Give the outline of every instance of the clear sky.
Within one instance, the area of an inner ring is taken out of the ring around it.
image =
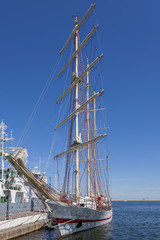
[[[99,34],[100,46],[104,54],[102,68],[105,93],[104,99],[107,110],[109,126],[109,150],[110,180],[112,199],[160,199],[160,176],[159,172],[160,166],[160,77],[160,0],[96,0],[96,9],[95,9],[97,21],[100,25]],[[73,24],[72,15],[79,15],[80,20],[92,2],[88,0],[75,1],[71,0],[63,1],[43,0],[8,0],[0,2],[0,104],[0,119],[4,121],[12,131],[15,138],[14,145],[18,141],[23,131],[46,82],[57,60],[59,51],[70,34]],[[29,155],[28,164],[30,168],[38,164],[38,157],[41,156],[42,167],[48,156],[52,140],[55,118],[54,120],[55,101],[60,92],[56,87],[56,83],[52,82],[42,103],[32,123],[21,144],[28,148]]]

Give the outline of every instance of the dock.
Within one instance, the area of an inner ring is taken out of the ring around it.
[[[46,225],[47,219],[47,214],[45,213],[41,214],[37,213],[36,214],[28,216],[16,218],[17,219],[12,219],[1,221],[0,222],[0,239],[6,240],[11,239],[15,239],[15,238],[29,233],[40,229]]]

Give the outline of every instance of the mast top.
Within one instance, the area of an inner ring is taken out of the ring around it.
[[[2,119],[0,126],[1,132],[5,130],[6,130],[7,126],[7,125],[4,124],[4,123]]]
[[[75,23],[76,26],[78,23],[79,16],[74,17],[73,15],[73,19]]]
[[[6,140],[7,138],[6,134],[7,132],[7,125],[5,125],[5,122],[4,124],[3,119],[0,125],[0,140],[1,142]]]
[[[0,124],[0,142],[4,142],[13,140],[15,138],[12,138],[12,130],[11,131],[11,137],[9,138],[8,139],[7,132],[7,125],[5,125],[5,124],[2,119],[2,122]]]
[[[66,42],[62,49],[61,49],[59,53],[62,54],[62,53],[65,49],[70,41],[74,36],[76,32],[80,27],[89,14],[95,6],[95,4],[92,4],[82,19],[79,23],[78,25],[78,16],[74,18],[73,16],[74,22],[76,19],[77,23],[76,21],[76,26],[73,31],[69,38]]]

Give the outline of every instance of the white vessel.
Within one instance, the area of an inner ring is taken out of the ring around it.
[[[92,83],[90,76],[91,71],[103,56],[102,53],[90,63],[89,58],[84,60],[82,57],[82,50],[88,41],[96,31],[99,26],[94,26],[90,33],[84,39],[81,44],[80,37],[80,29],[87,18],[95,6],[93,3],[79,23],[78,22],[78,17],[74,17],[74,27],[70,36],[60,53],[61,55],[72,40],[73,46],[71,57],[58,75],[59,78],[65,70],[70,66],[72,70],[70,78],[70,85],[64,91],[62,95],[58,98],[57,103],[65,101],[71,96],[70,106],[65,118],[55,127],[55,131],[63,125],[67,126],[68,137],[64,137],[64,131],[60,136],[60,142],[56,141],[57,145],[53,146],[57,151],[55,158],[55,189],[50,187],[41,179],[34,176],[24,165],[20,156],[21,150],[14,156],[11,154],[6,155],[9,162],[25,176],[28,180],[46,199],[46,203],[53,215],[58,226],[61,236],[66,236],[81,231],[89,229],[109,223],[112,219],[112,205],[108,188],[107,175],[107,163],[108,157],[102,156],[102,152],[99,141],[106,138],[107,134],[98,134],[96,115],[97,111],[103,109],[97,109],[96,104],[97,98],[101,98],[101,96],[104,91],[103,89],[97,92],[93,91],[90,87]],[[62,166],[58,168],[57,166],[62,157],[65,159],[65,171],[62,173]],[[64,179],[63,184],[57,184],[58,176]],[[82,59],[86,62],[86,68],[81,67]],[[68,138],[67,147],[65,147],[65,138]],[[61,147],[64,147],[61,153],[58,152]],[[58,170],[61,172],[58,174]]]
[[[0,220],[2,220],[12,218],[16,218],[26,213],[27,212],[33,211],[33,206],[34,204],[31,197],[34,197],[35,201],[37,201],[36,196],[32,193],[30,189],[22,177],[14,168],[8,165],[8,168],[5,168],[4,163],[6,161],[5,156],[6,152],[10,152],[14,155],[16,150],[21,148],[17,148],[7,145],[6,144],[6,143],[13,140],[12,135],[12,130],[11,132],[11,136],[9,137],[8,138],[7,131],[7,125],[5,125],[3,121],[2,121],[0,125],[0,153],[1,159],[0,178]],[[23,151],[23,157],[24,163],[26,166],[27,160],[27,151],[25,148]],[[38,209],[38,207],[34,206],[34,209]]]
[[[97,162],[108,160],[106,159],[98,159],[97,141],[106,137],[106,134],[97,135],[96,122],[96,98],[100,97],[104,90],[96,92],[92,92],[92,96],[90,96],[90,86],[91,84],[89,74],[93,66],[102,58],[103,54],[98,57],[89,65],[89,58],[87,58],[85,70],[80,69],[80,58],[82,58],[82,49],[86,43],[92,36],[98,27],[98,25],[93,27],[92,31],[85,38],[81,44],[80,39],[80,28],[82,24],[91,12],[95,5],[92,5],[79,23],[78,22],[78,17],[74,18],[75,25],[69,38],[60,52],[61,55],[71,40],[73,43],[74,49],[71,57],[58,75],[59,78],[67,67],[72,64],[72,79],[71,84],[62,94],[57,101],[57,103],[70,94],[72,94],[69,113],[67,117],[55,127],[55,130],[68,122],[68,127],[69,131],[68,138],[68,149],[63,152],[56,155],[54,159],[60,159],[62,156],[66,158],[66,168],[64,182],[61,190],[61,202],[59,201],[47,200],[46,202],[52,211],[58,224],[61,236],[64,236],[95,227],[103,225],[111,221],[112,217],[112,206],[108,190],[108,186],[105,190],[102,185],[104,184],[100,181],[102,169],[99,168],[100,164]],[[83,172],[86,180],[83,184],[82,182]],[[73,174],[75,175],[75,179],[73,181]],[[95,114],[90,114],[92,110]],[[86,192],[84,189],[84,183],[85,185]],[[84,96],[82,98],[82,91]],[[93,122],[91,119],[93,116]],[[82,174],[82,168],[84,169]]]

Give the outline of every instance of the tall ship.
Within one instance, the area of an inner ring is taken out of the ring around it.
[[[112,219],[112,206],[108,183],[108,156],[102,156],[103,152],[101,148],[107,137],[107,133],[102,133],[106,127],[99,129],[97,119],[97,111],[101,112],[103,109],[98,108],[97,104],[98,100],[102,95],[105,89],[101,89],[95,92],[97,84],[93,84],[91,74],[92,70],[96,67],[103,56],[101,52],[92,62],[88,56],[83,57],[83,49],[87,49],[88,41],[92,39],[96,32],[99,26],[94,26],[90,32],[89,31],[82,42],[80,36],[82,27],[93,10],[96,4],[92,4],[82,19],[78,22],[78,17],[73,17],[73,21],[74,25],[71,34],[60,52],[61,57],[71,46],[70,57],[66,62],[64,66],[58,75],[59,78],[66,75],[70,77],[70,85],[63,84],[62,94],[57,100],[57,104],[62,103],[61,110],[64,106],[61,116],[62,120],[55,127],[55,131],[62,129],[59,135],[59,140],[55,141],[54,149],[58,152],[54,155],[55,169],[55,183],[53,188],[36,178],[25,166],[20,155],[23,150],[18,151],[15,155],[7,153],[6,157],[12,165],[22,173],[25,177],[45,198],[45,203],[53,215],[60,233],[62,237],[109,223]],[[61,163],[64,159],[65,164],[64,171]],[[58,184],[58,177],[62,180]],[[100,118],[101,124],[104,120]],[[82,37],[85,34],[82,31]]]

